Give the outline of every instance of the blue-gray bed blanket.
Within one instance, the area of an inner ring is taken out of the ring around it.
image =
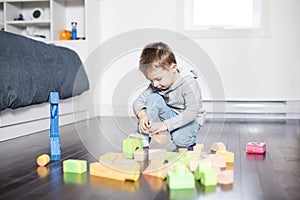
[[[42,103],[48,101],[50,92],[55,91],[59,93],[61,99],[64,99],[78,95],[89,89],[89,82],[81,61],[78,55],[73,51],[67,48],[51,45],[37,41],[18,35],[2,31],[0,31],[0,111],[8,108],[15,109],[20,107],[24,107],[29,105]]]

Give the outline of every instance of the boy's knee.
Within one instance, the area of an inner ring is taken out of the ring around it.
[[[147,102],[154,102],[163,100],[163,99],[160,95],[156,93],[154,93],[150,94],[147,98]]]
[[[177,147],[186,147],[186,148],[194,144],[196,139],[195,138],[195,137],[184,136],[179,134],[177,135],[176,135],[172,137],[173,141]]]

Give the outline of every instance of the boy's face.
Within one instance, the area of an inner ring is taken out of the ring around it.
[[[145,76],[151,83],[154,87],[160,90],[164,90],[169,88],[176,80],[178,76],[177,68],[176,64],[172,64],[174,65],[169,66],[169,70],[168,70],[162,68],[158,68],[152,67],[144,74]]]

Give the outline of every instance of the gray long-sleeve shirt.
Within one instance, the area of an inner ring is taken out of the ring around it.
[[[152,93],[157,93],[161,95],[165,101],[168,106],[177,114],[175,117],[165,120],[169,131],[171,131],[183,126],[195,120],[202,126],[203,126],[205,118],[205,111],[202,104],[202,99],[201,90],[199,85],[196,79],[190,75],[180,76],[180,77],[166,90],[159,90],[155,88],[150,84],[147,89],[145,89],[139,97],[134,101],[133,106],[134,114],[135,112],[136,116],[141,109],[146,109],[146,100],[148,95]]]

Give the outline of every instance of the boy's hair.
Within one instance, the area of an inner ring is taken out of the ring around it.
[[[161,68],[168,70],[168,66],[173,65],[171,64],[176,64],[176,61],[175,56],[170,47],[166,44],[162,42],[157,42],[155,43],[151,43],[145,46],[141,54],[139,64],[139,70],[144,73],[146,73],[146,71],[152,67]]]

